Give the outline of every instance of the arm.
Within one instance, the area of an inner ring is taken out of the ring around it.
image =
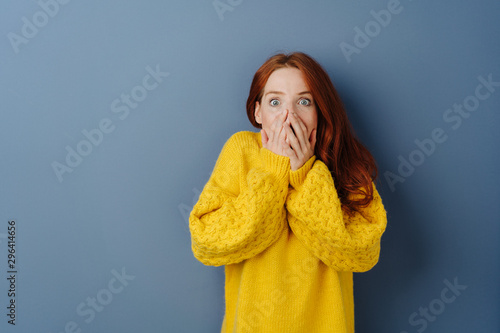
[[[257,255],[271,245],[286,226],[286,213],[284,205],[288,189],[289,159],[275,154],[264,148],[257,150],[252,158],[258,159],[253,164],[258,166],[245,172],[246,165],[249,161],[245,159],[245,148],[250,138],[242,133],[237,133],[227,141],[218,159],[213,172],[190,215],[189,224],[192,237],[192,249],[195,257],[204,264],[216,266],[237,263]]]
[[[288,211],[288,221],[293,232],[311,252],[326,264],[338,271],[364,272],[372,268],[378,261],[380,249],[380,240],[387,223],[385,210],[378,192],[374,189],[373,200],[369,206],[356,213],[351,217],[343,213],[330,171],[322,161],[316,161],[313,157],[299,169],[290,173],[290,182],[294,189],[290,191],[286,201],[286,207]]]

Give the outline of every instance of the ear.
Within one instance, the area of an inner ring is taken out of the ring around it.
[[[260,104],[257,100],[255,103],[255,109],[254,114],[255,120],[258,124],[262,125],[262,117],[261,113]]]

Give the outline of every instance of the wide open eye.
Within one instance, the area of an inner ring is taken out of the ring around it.
[[[311,101],[310,100],[306,98],[302,98],[299,102],[300,105],[305,106],[309,106],[311,105]]]
[[[272,99],[270,102],[271,107],[272,106],[276,106],[280,105],[280,101],[276,99]]]

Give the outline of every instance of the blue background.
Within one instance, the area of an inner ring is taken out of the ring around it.
[[[374,14],[395,5],[395,1],[260,1],[220,0],[226,6],[218,12],[212,1],[73,1],[55,6],[54,0],[30,1],[8,1],[0,3],[0,89],[1,111],[0,134],[0,276],[0,332],[65,332],[118,332],[219,332],[224,309],[224,268],[207,267],[196,261],[191,252],[187,215],[210,174],[220,150],[231,134],[241,130],[253,130],[246,117],[245,103],[253,74],[268,57],[279,51],[303,51],[315,57],[329,73],[344,102],[355,131],[373,153],[379,165],[378,186],[388,213],[388,228],[383,237],[380,262],[372,271],[355,275],[356,332],[500,332],[499,157],[498,153],[500,90],[498,86],[468,114],[452,121],[447,110],[472,99],[481,77],[500,83],[500,1],[402,0],[385,24],[376,23]],[[7,221],[15,219],[17,227],[16,248],[16,326],[7,323]],[[52,163],[66,164],[67,146],[77,150],[78,143],[86,154],[77,166],[57,177]],[[141,99],[126,117],[112,108],[112,101],[132,92]],[[83,131],[97,129],[102,119],[109,119],[113,131],[94,136],[99,145],[85,146]],[[423,155],[414,140],[427,141],[439,127],[447,138]],[[166,74],[158,80],[146,78],[151,90],[140,89],[149,67]],[[403,178],[399,171],[401,158],[419,164]],[[456,294],[446,291],[445,280],[467,286]],[[347,57],[340,45],[356,46],[363,46]],[[386,178],[389,172],[405,180],[392,183]],[[94,309],[86,303],[94,297],[102,304]],[[371,35],[362,43],[355,28]],[[443,290],[448,298],[456,296],[449,304],[440,300]],[[120,283],[114,275],[125,272],[127,277]],[[418,313],[431,307],[428,317]],[[24,25],[35,24],[36,33]]]

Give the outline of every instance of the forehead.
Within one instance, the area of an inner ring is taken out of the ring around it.
[[[270,76],[265,86],[264,91],[279,91],[291,93],[292,92],[301,92],[309,90],[304,78],[303,73],[299,69],[291,67],[286,67],[275,70]]]

